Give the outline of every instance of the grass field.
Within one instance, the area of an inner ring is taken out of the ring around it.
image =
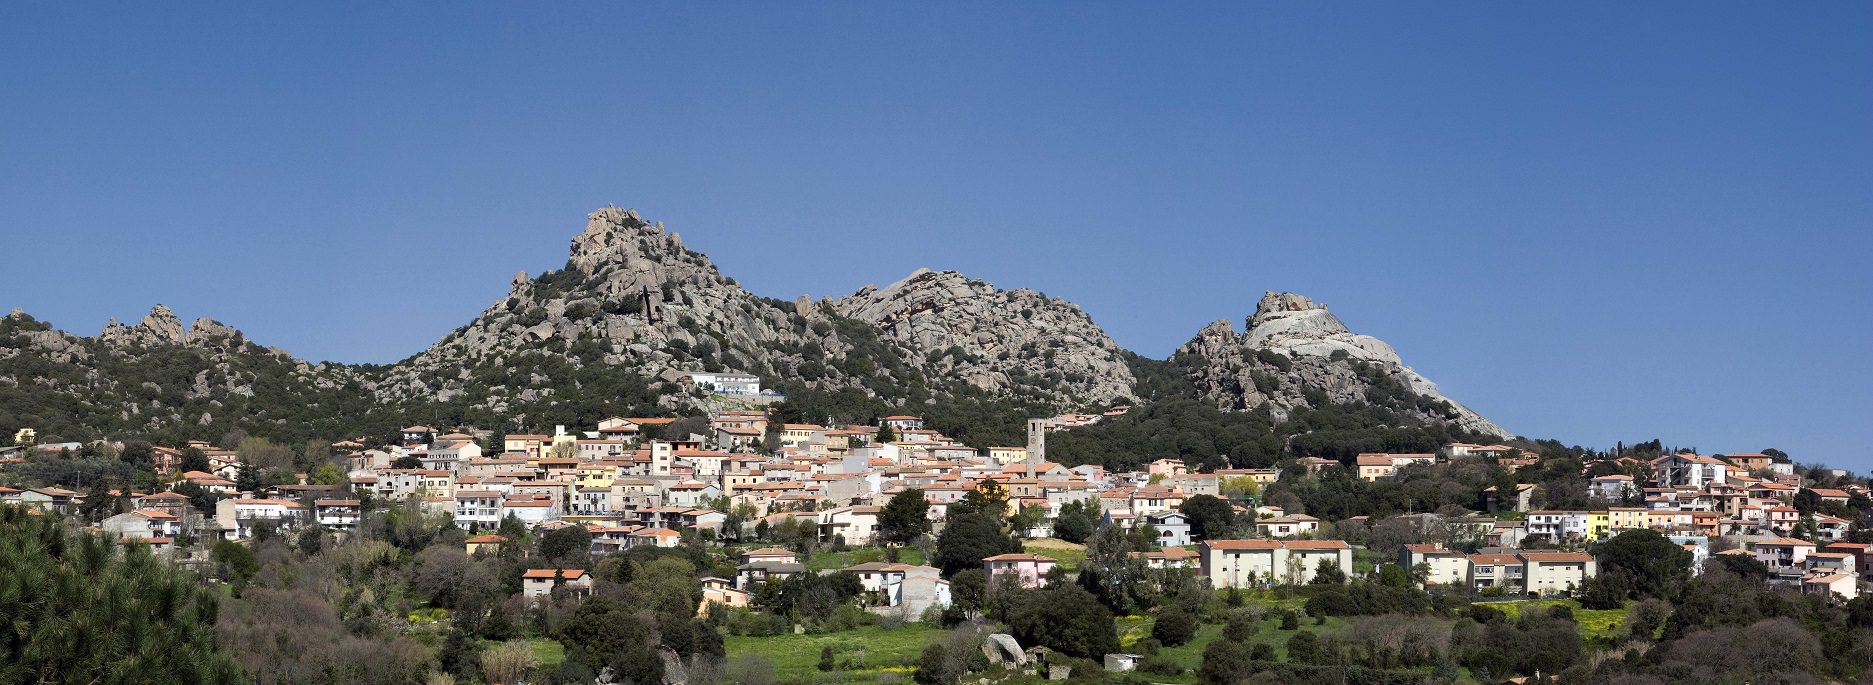
[[[825,550],[816,550],[806,560],[806,566],[811,570],[818,571],[839,569],[865,563],[886,561],[886,550],[881,547],[859,547],[840,552]],[[925,562],[921,549],[914,547],[904,547],[899,549],[899,563],[914,565],[921,565]]]
[[[1086,557],[1086,551],[1084,545],[1064,541],[1053,538],[1040,538],[1023,541],[1023,548],[1026,552],[1055,559],[1060,568],[1070,571],[1076,570]]]
[[[1529,609],[1545,609],[1558,605],[1565,605],[1571,608],[1580,633],[1583,639],[1609,638],[1617,639],[1625,635],[1627,608],[1604,610],[1583,610],[1577,601],[1569,599],[1549,599],[1545,600],[1524,600],[1475,603],[1503,611],[1510,620],[1518,619],[1522,611]]]
[[[836,662],[855,661],[855,668],[841,672],[848,675],[873,675],[888,672],[902,673],[906,679],[926,644],[946,632],[917,622],[894,629],[868,627],[836,633],[795,635],[791,634],[759,637],[729,636],[725,639],[726,655],[732,659],[754,655],[762,656],[771,663],[778,681],[791,682],[816,675],[822,647],[832,646]]]
[[[544,671],[558,667],[565,659],[565,651],[563,645],[554,640],[546,639],[534,639],[529,641],[534,655],[539,661],[539,668]]]

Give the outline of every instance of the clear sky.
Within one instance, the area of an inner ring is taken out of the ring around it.
[[[1596,446],[1657,437],[1709,453],[1779,447],[1801,460],[1873,468],[1873,3],[1176,3],[855,3],[846,4],[508,3],[8,3],[0,6],[0,252],[12,268],[0,285],[0,309],[20,307],[67,330],[94,335],[109,316],[133,322],[159,301],[188,319],[208,315],[309,359],[387,363],[417,352],[504,295],[512,274],[558,268],[587,211],[612,202],[664,222],[758,295],[839,295],[925,267],[956,269],[1004,287],[1030,287],[1077,302],[1123,346],[1160,358],[1219,317],[1242,322],[1264,290],[1297,291],[1329,304],[1354,330],[1383,338],[1448,393],[1518,433]]]

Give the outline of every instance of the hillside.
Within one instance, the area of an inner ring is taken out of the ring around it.
[[[17,311],[0,323],[0,428],[35,426],[48,438],[82,439],[129,434],[212,438],[236,427],[280,440],[381,434],[404,420],[478,426],[499,431],[588,424],[613,414],[671,414],[697,411],[706,400],[677,386],[683,371],[743,371],[790,397],[779,409],[798,421],[866,420],[894,410],[927,414],[935,426],[977,444],[1017,442],[1025,416],[1158,399],[1196,399],[1228,411],[1262,410],[1277,424],[1298,409],[1370,402],[1408,420],[1497,436],[1507,432],[1441,394],[1377,338],[1353,334],[1327,310],[1298,295],[1266,295],[1240,335],[1226,320],[1205,328],[1168,361],[1149,360],[1120,348],[1078,305],[1028,289],[1005,290],[953,271],[920,270],[883,288],[867,285],[844,297],[790,302],[751,294],[679,236],[629,209],[606,207],[590,213],[561,270],[513,277],[509,294],[422,352],[391,366],[310,365],[282,350],[255,345],[235,329],[205,318],[186,328],[160,304],[134,327],[112,322],[95,338],[64,333]]]

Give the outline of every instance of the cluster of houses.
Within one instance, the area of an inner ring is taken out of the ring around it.
[[[669,547],[722,532],[733,511],[746,527],[789,525],[811,531],[821,542],[874,543],[881,507],[898,491],[919,488],[928,500],[927,516],[939,529],[950,505],[992,480],[1008,495],[1009,512],[1039,511],[1024,535],[1044,538],[1064,505],[1094,500],[1102,519],[1122,527],[1151,526],[1162,549],[1143,555],[1153,567],[1194,569],[1217,588],[1305,582],[1329,562],[1351,575],[1354,550],[1345,541],[1321,538],[1321,520],[1242,497],[1230,499],[1254,536],[1245,540],[1198,540],[1180,506],[1197,495],[1225,496],[1225,483],[1272,484],[1282,475],[1275,469],[1230,469],[1194,474],[1182,460],[1161,459],[1136,472],[1108,472],[1097,464],[1070,467],[1045,460],[1045,435],[1124,413],[1123,407],[1101,414],[1071,414],[1029,421],[1029,445],[974,449],[925,426],[917,416],[887,416],[874,425],[775,424],[764,411],[721,411],[673,436],[674,419],[612,417],[586,430],[502,435],[443,431],[421,424],[402,429],[400,444],[369,447],[357,440],[333,445],[346,458],[348,487],[301,484],[237,493],[238,456],[202,443],[190,444],[208,457],[209,470],[176,473],[184,448],[158,447],[153,461],[157,470],[219,496],[212,516],[198,515],[187,497],[174,492],[128,493],[129,510],[102,523],[107,531],[166,550],[178,537],[242,539],[264,526],[284,529],[314,523],[342,534],[356,528],[366,500],[417,507],[471,531],[470,548],[499,542],[492,532],[509,519],[534,529],[581,525],[593,534],[593,553],[617,552],[642,545]],[[1534,485],[1481,493],[1486,508],[1520,514],[1415,515],[1423,524],[1465,531],[1462,545],[1408,545],[1398,553],[1401,566],[1423,569],[1428,584],[1513,593],[1567,593],[1596,574],[1596,562],[1579,547],[1633,528],[1661,531],[1705,561],[1720,538],[1726,554],[1749,554],[1769,565],[1777,581],[1852,598],[1873,569],[1866,546],[1845,542],[1849,521],[1822,514],[1803,519],[1790,503],[1804,482],[1789,467],[1764,456],[1671,454],[1652,461],[1618,460],[1616,472],[1651,473],[1647,483],[1618,473],[1582,479],[1610,505],[1596,510],[1530,510]],[[1411,467],[1468,458],[1487,459],[1513,469],[1534,465],[1535,458],[1512,446],[1452,444],[1435,454],[1361,454],[1350,464],[1310,457],[1297,460],[1304,469],[1349,468],[1364,480],[1392,480]],[[930,567],[869,563],[841,571],[859,574],[874,607],[921,606],[947,602],[948,586]],[[806,570],[790,552],[770,548],[748,552],[735,578],[708,580],[708,591],[724,605],[744,604],[751,585]],[[1053,559],[1017,553],[983,560],[990,577],[1014,576],[1024,585],[1043,585]],[[79,504],[79,494],[55,488],[0,489],[0,500],[65,511]],[[1823,501],[1845,502],[1866,488],[1811,489]],[[746,379],[698,377],[697,382],[718,388]]]

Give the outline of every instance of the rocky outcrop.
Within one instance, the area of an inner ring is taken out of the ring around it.
[[[627,208],[605,207],[589,214],[584,229],[571,239],[566,269],[512,278],[509,294],[423,352],[389,367],[311,366],[282,350],[257,347],[233,328],[204,317],[187,327],[162,304],[132,327],[112,321],[93,339],[57,332],[18,311],[0,323],[0,363],[13,358],[12,372],[0,364],[0,384],[49,388],[83,398],[64,413],[118,411],[131,428],[152,430],[182,423],[227,426],[335,405],[333,425],[352,426],[362,414],[438,411],[532,428],[534,413],[566,401],[589,407],[659,403],[670,409],[687,409],[700,398],[676,391],[683,371],[752,372],[794,388],[857,392],[903,404],[937,402],[949,397],[1012,398],[1065,410],[1088,409],[1137,395],[1131,358],[1075,304],[1028,289],[1004,290],[953,271],[920,270],[883,288],[867,286],[841,298],[780,300],[753,295],[664,227]],[[1442,395],[1380,339],[1352,333],[1323,306],[1299,295],[1268,293],[1239,334],[1227,319],[1206,326],[1172,359],[1202,397],[1230,409],[1268,408],[1278,416],[1298,407],[1359,400],[1382,403],[1418,418],[1501,436],[1502,429]],[[26,356],[54,362],[57,373],[45,373]]]
[[[1390,345],[1374,337],[1353,333],[1324,306],[1298,294],[1267,292],[1246,322],[1246,330],[1238,335],[1227,319],[1210,324],[1178,350],[1177,358],[1187,367],[1190,379],[1204,397],[1225,408],[1248,409],[1266,406],[1279,418],[1295,407],[1366,400],[1400,409],[1428,421],[1448,422],[1467,430],[1504,438],[1513,436],[1475,412],[1441,394],[1434,383],[1404,364]]]
[[[1096,404],[1131,395],[1135,379],[1120,355],[1122,350],[1078,306],[1028,289],[998,290],[986,282],[951,271],[934,272],[922,269],[882,289],[869,285],[830,304],[837,313],[878,327],[881,336],[931,364],[930,373],[961,379],[979,388],[1002,391],[1024,385],[1038,386],[1084,404]]]

